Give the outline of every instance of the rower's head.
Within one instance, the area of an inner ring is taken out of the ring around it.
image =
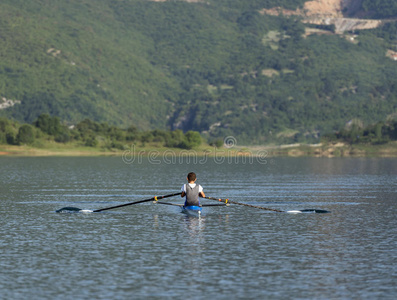
[[[190,172],[189,174],[188,172],[187,179],[189,182],[195,182],[196,180],[196,174],[194,172]]]

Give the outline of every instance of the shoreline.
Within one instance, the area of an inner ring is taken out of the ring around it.
[[[59,147],[37,148],[24,145],[20,146],[0,145],[0,156],[23,157],[44,157],[48,156],[79,157],[102,156],[144,156],[181,156],[217,157],[256,157],[264,159],[271,157],[326,157],[330,158],[337,157],[397,157],[397,142],[391,142],[381,145],[349,145],[338,142],[339,143],[321,144],[299,144],[258,146],[236,146],[229,148],[225,147],[219,148],[208,146],[203,146],[196,149],[187,150],[176,148],[168,148],[152,146],[141,147],[131,146],[131,148],[123,150],[115,149],[108,149],[85,147]]]

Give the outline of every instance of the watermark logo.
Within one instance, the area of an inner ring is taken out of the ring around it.
[[[133,145],[123,152],[122,159],[125,164],[142,164],[144,160],[149,162],[151,164],[204,164],[211,161],[217,164],[260,164],[264,165],[268,164],[269,155],[267,150],[263,149],[252,151],[245,148],[239,149],[237,147],[237,140],[234,136],[229,136],[224,139],[224,148],[220,149],[214,146],[213,148],[202,151],[190,150],[180,150],[168,149],[164,151],[152,150],[148,151],[142,150],[137,150],[137,146]]]
[[[236,138],[232,136],[229,136],[224,139],[224,144],[225,148],[228,148],[229,149],[237,146],[237,142]]]

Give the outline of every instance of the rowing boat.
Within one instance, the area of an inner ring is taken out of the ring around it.
[[[181,206],[182,212],[190,216],[200,217],[201,215],[202,207],[200,206]]]
[[[227,206],[229,205],[224,203],[210,204],[202,204],[199,206],[186,206],[183,204],[177,204],[168,202],[154,201],[153,202],[153,203],[158,204],[168,205],[177,206],[181,208],[182,213],[184,213],[187,215],[191,216],[200,217],[202,213],[202,208],[204,207],[223,206]]]

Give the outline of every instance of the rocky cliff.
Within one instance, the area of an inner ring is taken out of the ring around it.
[[[261,13],[273,15],[277,15],[282,14],[287,16],[290,15],[295,15],[302,16],[305,23],[321,25],[335,25],[335,33],[342,33],[346,31],[369,29],[376,28],[382,24],[382,20],[361,19],[365,14],[361,9],[362,0],[315,0],[311,1],[307,1],[302,10],[300,9],[293,11],[283,9],[279,7],[271,9],[265,9],[261,11]]]
[[[363,16],[363,12],[361,8],[363,0],[315,0],[311,1],[307,1],[304,6],[304,10],[308,17],[316,16],[331,17],[335,18],[352,17],[358,17]]]

